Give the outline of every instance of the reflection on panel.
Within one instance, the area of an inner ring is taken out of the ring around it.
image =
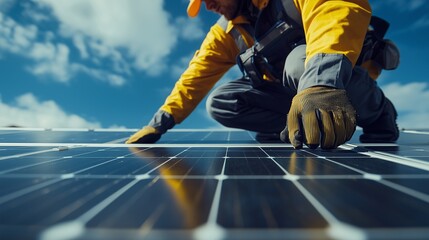
[[[0,158],[8,156],[18,155],[27,153],[32,152],[48,151],[49,150],[53,148],[51,147],[18,147],[2,146],[4,147],[0,147]]]
[[[383,228],[406,227],[429,227],[429,204],[426,202],[374,181],[362,179],[347,179],[337,180],[320,179],[316,180],[300,180],[299,182],[307,189],[337,218],[342,222],[363,228]]]
[[[146,158],[142,159],[133,157],[134,158],[128,157],[121,158],[115,159],[111,161],[104,161],[104,164],[101,164],[95,167],[91,168],[84,169],[77,174],[81,175],[136,175],[145,174],[157,167],[161,164],[168,160],[168,158]]]
[[[275,161],[285,169],[289,173],[295,175],[354,175],[359,174],[354,171],[340,165],[334,163],[325,159],[314,157],[298,157],[298,154],[292,153],[290,158],[275,158]]]
[[[9,173],[14,174],[61,174],[76,173],[86,169],[103,163],[107,160],[104,158],[75,158],[77,159],[69,158],[60,159],[49,161],[32,166],[24,168],[9,172]]]
[[[163,148],[152,148],[134,152],[134,157],[140,160],[151,164],[151,165],[155,164],[159,166],[149,173],[152,175],[216,175],[220,173],[223,165],[226,148],[220,148],[211,149],[201,148],[175,148],[171,149]],[[156,156],[169,156],[167,160],[160,158],[153,158]],[[140,174],[144,174],[141,171]]]
[[[242,143],[256,143],[254,137],[254,133],[243,131],[193,131],[189,132],[177,131],[169,131],[162,137],[158,143],[175,143],[180,144],[187,143],[191,143],[222,144],[227,143],[231,144]]]
[[[225,147],[199,147],[197,148],[191,148],[184,152],[182,152],[176,157],[187,158],[219,158],[224,157],[226,156],[227,148]]]
[[[69,221],[78,217],[93,207],[96,203],[101,202],[127,183],[131,180],[88,179],[67,179],[52,184],[2,204],[0,210],[0,225],[15,225],[22,226],[24,225],[47,226],[61,222]]]
[[[225,228],[244,228],[248,229],[271,228],[323,228],[327,227],[327,223],[317,211],[305,198],[297,189],[292,182],[284,180],[266,179],[257,179],[240,180],[234,179],[224,181],[223,185],[218,219],[218,223]]]
[[[254,147],[235,147],[237,148],[232,148],[228,149],[227,156],[233,158],[241,157],[246,158],[261,157],[265,157],[269,156],[260,148]]]
[[[263,151],[268,155],[272,157],[283,157],[288,158],[293,156],[298,157],[310,157],[314,156],[313,154],[302,151],[297,151],[292,148],[293,147],[288,147],[284,146],[286,147],[262,147]]]
[[[180,178],[176,179],[171,178],[163,180],[159,179],[141,181],[136,184],[112,203],[93,219],[88,223],[88,227],[93,228],[97,227],[106,228],[122,228],[126,229],[131,228],[142,229],[146,228],[163,229],[184,229],[195,228],[206,223],[213,198],[217,181],[213,180],[184,179]]]
[[[366,152],[366,150],[365,149],[349,150],[339,148],[330,150],[326,150],[318,148],[319,149],[311,149],[305,150],[308,152],[313,154],[313,156],[322,156],[332,158],[354,158],[358,157],[362,158],[369,157],[365,155],[360,152]]]
[[[392,182],[401,186],[403,186],[418,192],[423,193],[429,196],[429,176],[424,176],[427,178],[391,178],[387,177],[386,180],[390,182]]]
[[[226,165],[225,172],[226,175],[246,175],[250,176],[255,175],[283,175],[285,174],[273,160],[269,158],[263,158],[257,157],[255,158],[228,158]]]
[[[388,175],[392,174],[396,175],[401,174],[405,175],[408,174],[428,174],[429,172],[419,169],[400,164],[380,159],[374,158],[334,158],[333,161],[349,166],[353,167],[368,173]]]
[[[35,186],[39,184],[47,181],[49,179],[43,178],[9,178],[5,177],[7,178],[0,178],[0,198],[5,196],[11,193],[30,187]]]

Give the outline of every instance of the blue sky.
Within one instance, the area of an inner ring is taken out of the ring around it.
[[[17,125],[27,127],[93,128],[139,128],[147,123],[162,104],[212,24],[216,22],[218,16],[203,10],[198,18],[190,19],[186,16],[187,0],[8,0],[0,0],[0,126]],[[371,0],[374,15],[382,17],[392,23],[386,38],[392,39],[401,50],[401,65],[396,71],[385,71],[377,81],[387,95],[395,104],[399,113],[399,126],[403,128],[421,128],[429,126],[429,70],[428,63],[429,47],[427,43],[429,36],[429,0]],[[220,126],[207,116],[203,101],[192,115],[176,128],[214,128]],[[234,67],[220,82],[225,82],[240,76],[239,71]]]

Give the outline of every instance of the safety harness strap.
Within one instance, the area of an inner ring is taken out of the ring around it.
[[[279,57],[288,55],[296,46],[302,44],[304,41],[304,35],[301,28],[297,29],[283,21],[281,21],[268,32],[268,34],[258,41],[250,48],[238,56],[237,61],[239,67],[243,74],[251,79],[253,87],[256,87],[264,84],[267,79],[273,82],[279,82],[282,76],[281,71],[276,70],[272,63],[273,62],[277,62]],[[281,50],[277,47],[281,45]],[[266,76],[264,80],[264,75]]]
[[[240,52],[240,53],[245,51],[248,47],[245,42],[242,35],[238,29],[236,28],[238,27],[234,27],[231,31],[230,33],[234,39],[238,48]]]
[[[293,0],[276,0],[277,2],[273,3],[276,9],[276,17],[278,20],[275,26],[274,26],[261,38],[256,40],[254,45],[238,56],[237,61],[238,65],[245,76],[246,76],[251,80],[254,87],[264,84],[267,80],[275,82],[280,82],[281,78],[284,59],[278,59],[282,56],[286,56],[298,45],[304,43],[305,39],[303,31],[301,18],[299,13],[294,4]],[[282,66],[276,66],[272,64],[277,63]],[[282,46],[281,50],[278,46]]]
[[[240,53],[245,51],[248,47],[245,42],[241,33],[238,29],[237,26],[233,26],[229,33],[233,38],[235,42],[238,49],[239,49]],[[217,24],[225,31],[227,31],[229,21],[223,16],[217,21]],[[250,25],[248,24],[242,24],[240,26],[244,27],[246,31],[253,31]],[[246,25],[247,25],[249,26],[247,27]]]

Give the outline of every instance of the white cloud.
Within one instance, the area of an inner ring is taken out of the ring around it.
[[[86,51],[88,48],[90,51],[91,58],[94,63],[99,64],[104,60],[108,59],[114,67],[110,68],[115,72],[130,75],[131,73],[131,67],[129,63],[124,58],[123,54],[117,49],[102,42],[103,41],[92,39],[87,39],[86,41],[82,42],[82,46],[76,46],[82,48]],[[81,36],[82,39],[88,37],[78,34],[74,36]]]
[[[428,16],[424,16],[420,18],[416,21],[409,27],[410,29],[415,30],[428,27],[429,25],[429,18]]]
[[[108,83],[113,86],[120,86],[125,85],[126,81],[122,76],[115,74],[110,73],[108,72],[95,69],[86,67],[86,66],[78,64],[76,64],[71,67],[73,68],[75,72],[81,72],[101,81]]]
[[[49,16],[43,13],[38,11],[38,9],[36,9],[31,6],[30,7],[30,2],[26,1],[27,2],[23,2],[22,4],[25,8],[23,12],[22,11],[22,16],[28,17],[29,18],[34,21],[38,23],[50,21]]]
[[[0,0],[0,11],[5,11],[9,9],[10,9],[10,8],[15,1],[16,0]]]
[[[50,42],[37,42],[36,40],[39,33],[37,26],[31,24],[26,26],[18,24],[17,22],[10,18],[5,16],[0,11],[0,50],[20,55],[35,61],[34,65],[27,68],[35,75],[51,75],[56,81],[65,82],[69,80],[71,74],[69,68],[69,50],[67,46],[63,44],[54,44]]]
[[[63,44],[59,44],[55,45],[51,43],[36,43],[34,45],[29,53],[29,56],[36,61],[35,65],[29,68],[30,72],[36,75],[49,75],[58,81],[63,82],[67,82],[71,77],[72,73],[70,68],[69,58],[69,54],[70,50],[67,46]]]
[[[91,68],[79,63],[74,63],[70,61],[70,48],[66,45],[59,42],[55,43],[52,32],[41,33],[35,25],[21,25],[12,19],[5,16],[0,12],[0,51],[10,52],[32,60],[34,63],[26,68],[28,71],[37,76],[47,76],[51,78],[55,81],[66,83],[70,81],[73,77],[79,73],[85,73],[99,80],[106,82],[113,86],[121,86],[126,83],[125,79],[118,74],[107,71]],[[117,72],[122,73],[129,73],[130,71],[124,64],[124,60],[122,60],[116,51],[110,51],[107,55],[116,60],[112,68]],[[38,41],[38,35],[44,35],[45,41]],[[81,40],[82,54],[84,54],[84,45]],[[75,41],[79,42],[78,34]]]
[[[98,41],[104,46],[115,49],[123,49],[127,55],[132,59],[134,67],[140,70],[148,71],[149,73],[156,74],[164,68],[164,60],[170,53],[177,41],[178,37],[178,32],[170,22],[172,17],[163,9],[164,1],[142,0],[132,0],[110,1],[107,5],[105,0],[76,0],[72,1],[64,0],[41,0],[36,2],[52,9],[54,14],[61,24],[61,31],[65,37],[70,37],[76,34],[82,34],[92,40]]]
[[[205,33],[202,28],[203,24],[200,18],[193,18],[193,19],[186,17],[180,17],[176,19],[176,25],[181,38],[185,40],[197,40],[202,38],[205,34]]]
[[[27,93],[16,98],[14,103],[10,104],[3,103],[0,99],[0,122],[0,126],[5,126],[16,125],[24,127],[62,128],[99,128],[101,127],[100,123],[86,120],[78,115],[68,113],[63,110],[58,104],[51,100],[45,101],[39,101],[32,93]]]
[[[31,47],[31,43],[35,40],[38,33],[38,28],[34,25],[20,26],[22,25],[17,24],[14,20],[10,18],[5,16],[0,12],[0,50],[3,49],[13,53],[20,54],[25,52]]]
[[[186,40],[195,40],[203,37],[203,26],[200,19],[190,19],[186,17],[180,17],[175,20],[163,9],[164,0],[125,0],[109,1],[108,5],[104,0],[76,0],[72,1],[64,0],[34,0],[30,3],[20,3],[24,10],[22,14],[30,23],[25,25],[0,12],[0,53],[5,52],[16,54],[34,61],[34,65],[26,68],[32,73],[38,76],[47,76],[56,81],[66,83],[79,73],[105,72],[101,74],[90,74],[90,76],[111,76],[105,81],[117,87],[125,84],[124,77],[132,75],[133,70],[144,71],[150,75],[159,75],[167,70],[167,58],[177,43],[179,38]],[[7,7],[19,3],[12,0],[1,0],[0,9],[7,9]],[[40,22],[54,26],[58,23],[58,27],[47,30],[36,27]]]
[[[409,4],[409,9],[411,10],[415,10],[420,8],[421,7],[426,3],[428,2],[425,0],[407,0],[409,1],[405,1]]]
[[[412,32],[414,32],[418,30],[421,31],[428,31],[425,29],[429,27],[429,17],[425,16],[423,16],[416,19],[408,25],[406,27],[400,28],[395,30],[391,35],[400,37],[398,36],[402,35],[404,36]]]
[[[427,104],[429,101],[429,84],[425,82],[414,82],[412,83],[403,84],[397,83],[393,83],[385,85],[382,88],[386,95],[394,104],[399,114],[398,121],[399,127],[404,128],[429,128],[429,105]]]
[[[89,58],[89,54],[87,49],[86,44],[82,35],[76,35],[74,36],[73,37],[73,42],[77,49],[79,50],[80,56],[82,59],[86,59]]]

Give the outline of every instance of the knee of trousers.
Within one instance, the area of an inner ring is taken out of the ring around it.
[[[206,110],[210,117],[212,118],[221,124],[227,127],[234,127],[234,113],[230,110],[232,109],[227,109],[226,101],[222,101],[222,95],[218,94],[216,90],[215,90],[207,97],[206,106]]]
[[[230,127],[235,127],[240,124],[243,111],[248,107],[248,103],[245,96],[248,91],[252,89],[251,85],[249,80],[245,79],[237,79],[221,86],[215,89],[211,92],[207,98],[206,105],[206,109],[208,113],[212,118],[220,123],[225,126]]]
[[[357,117],[357,125],[363,127],[367,126],[377,120],[382,113],[384,108],[385,100],[385,96],[382,90],[378,87],[377,82],[370,78],[367,72],[359,67],[355,67],[352,76],[349,81],[345,81],[345,87],[349,98],[356,111]]]
[[[215,118],[216,115],[213,105],[214,100],[212,99],[214,98],[213,93],[211,94],[207,97],[206,104],[206,110],[210,117]]]
[[[305,63],[306,55],[305,51],[306,49],[306,45],[302,45],[298,46],[288,55],[286,59],[285,64],[283,71],[283,85],[292,89],[296,91],[298,89],[298,85],[299,81],[305,70]]]

